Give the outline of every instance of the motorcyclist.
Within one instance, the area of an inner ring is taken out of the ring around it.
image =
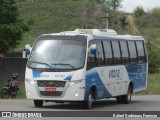
[[[10,98],[15,98],[19,89],[19,82],[17,78],[18,78],[18,74],[17,73],[13,73],[11,77],[7,82],[5,87],[1,90],[1,97],[3,98],[7,98],[12,97]]]
[[[19,90],[19,82],[17,78],[18,78],[18,74],[12,74],[12,82],[11,86],[15,89]]]
[[[7,86],[10,86],[12,88],[10,89],[14,91],[15,90],[19,90],[19,82],[17,78],[18,78],[18,74],[17,73],[13,73],[11,79],[10,78],[7,82]]]

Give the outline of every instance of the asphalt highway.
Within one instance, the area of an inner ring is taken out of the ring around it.
[[[37,112],[41,111],[60,112],[61,115],[62,113],[62,117],[55,117],[54,120],[66,120],[66,119],[70,120],[74,119],[74,117],[77,119],[75,120],[81,120],[83,117],[83,120],[84,120],[84,118],[88,120],[92,118],[90,117],[85,118],[84,116],[80,117],[80,116],[75,117],[75,116],[72,117],[67,117],[63,116],[63,113],[68,112],[72,113],[72,111],[77,112],[82,112],[86,114],[94,114],[94,113],[103,111],[103,113],[106,112],[112,111],[114,114],[114,111],[151,111],[155,112],[154,111],[160,114],[160,95],[145,95],[143,96],[132,96],[132,102],[129,104],[118,104],[115,99],[106,99],[98,101],[96,101],[93,105],[92,109],[88,110],[85,110],[81,104],[60,103],[44,103],[43,107],[39,108],[34,107],[33,101],[32,100],[22,99],[0,99],[0,110],[1,112],[6,111],[23,111],[21,112],[30,111]],[[127,118],[122,116],[122,117],[117,118],[113,117],[108,119],[112,120],[116,120],[114,119],[123,120],[134,120],[134,118],[127,117]],[[96,117],[94,116],[92,120],[107,120],[107,117]],[[151,118],[149,119],[152,120],[160,120],[160,118]],[[51,119],[51,117],[47,117],[49,118],[42,118],[45,119]],[[21,118],[15,118],[16,120]],[[142,118],[144,119],[148,119],[150,118]],[[135,119],[139,119],[141,118],[137,118]],[[40,117],[39,119],[36,120],[40,120]]]

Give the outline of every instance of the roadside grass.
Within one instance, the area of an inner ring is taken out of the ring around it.
[[[152,74],[149,74],[148,77],[148,83],[147,88],[146,90],[141,92],[135,93],[132,95],[160,95],[160,74],[156,73]],[[24,81],[20,81],[20,89],[19,89],[17,97],[15,99],[27,98],[26,97],[25,90],[25,86]],[[5,83],[1,83],[3,84],[0,84],[0,90],[2,90],[3,86],[4,88]]]
[[[20,81],[20,85],[17,97],[15,98],[26,98],[25,85],[24,81]]]

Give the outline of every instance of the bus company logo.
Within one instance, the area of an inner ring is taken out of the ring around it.
[[[43,77],[48,78],[49,76],[50,75],[46,75],[41,73],[39,76],[39,77]]]
[[[122,68],[118,68],[120,69],[115,69],[109,70],[109,78],[112,79],[122,79],[122,70],[123,72]]]
[[[57,68],[57,64],[53,64],[51,65],[52,69],[53,69]]]

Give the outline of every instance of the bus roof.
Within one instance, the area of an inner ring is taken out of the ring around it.
[[[90,37],[88,38],[93,39],[99,40],[100,39],[106,40],[104,39],[109,40],[107,39],[115,40],[119,39],[128,40],[144,40],[142,36],[138,36],[126,35],[117,35],[117,32],[113,30],[109,29],[77,29],[74,31],[66,31],[58,33],[47,34],[43,34],[42,36],[49,35],[53,36],[57,35],[66,36],[74,36],[78,35]]]

